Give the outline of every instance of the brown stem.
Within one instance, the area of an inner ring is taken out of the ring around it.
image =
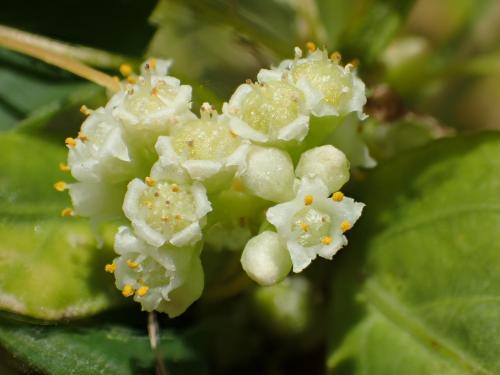
[[[148,314],[148,333],[150,342],[150,346],[155,355],[156,361],[156,375],[168,375],[169,373],[166,367],[164,362],[163,357],[159,348],[159,342],[160,338],[159,333],[159,326],[156,314],[154,311]]]

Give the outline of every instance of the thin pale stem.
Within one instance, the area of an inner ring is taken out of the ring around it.
[[[119,91],[120,87],[119,83],[110,76],[102,72],[92,68],[71,57],[62,54],[61,51],[53,48],[47,48],[49,44],[50,40],[4,26],[0,25],[0,46],[16,51],[41,60],[47,63],[68,71],[72,73],[106,88],[114,92]],[[52,41],[50,43],[57,43]]]
[[[150,346],[155,355],[156,361],[156,375],[168,375],[169,373],[166,367],[164,362],[163,357],[159,348],[160,335],[159,334],[159,326],[156,313],[153,311],[148,314],[148,333],[150,342]]]

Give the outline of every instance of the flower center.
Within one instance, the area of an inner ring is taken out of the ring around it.
[[[341,106],[352,98],[352,85],[349,78],[349,75],[345,73],[342,67],[327,60],[311,61],[295,66],[292,71],[293,80],[297,81],[303,77],[315,89],[322,93],[325,101],[330,104],[336,106]]]
[[[292,225],[292,231],[296,238],[297,242],[303,246],[314,246],[320,244],[323,238],[329,236],[331,229],[331,219],[329,215],[323,213],[312,207],[304,207],[293,216]]]
[[[258,131],[272,136],[276,136],[279,130],[293,121],[300,115],[304,101],[304,97],[303,93],[292,85],[285,82],[277,81],[261,85],[254,85],[252,91],[245,98],[242,104],[241,116],[243,120],[253,128]]]
[[[139,83],[137,88],[136,86],[133,93],[127,96],[125,103],[127,110],[138,117],[147,117],[150,113],[158,111],[167,107],[169,107],[169,103],[173,101],[177,94],[176,88],[172,87],[165,82],[160,80],[154,88],[148,83]]]
[[[171,137],[173,146],[177,154],[187,159],[200,160],[220,160],[232,154],[240,144],[240,138],[231,132],[228,126],[224,123],[210,120],[197,119],[178,127],[175,132]]]
[[[143,214],[148,225],[157,231],[168,237],[172,236],[185,228],[193,222],[197,220],[196,213],[196,207],[194,198],[187,186],[167,183],[168,182],[158,182],[155,186],[149,187],[143,192],[140,198],[140,205],[143,211]]]

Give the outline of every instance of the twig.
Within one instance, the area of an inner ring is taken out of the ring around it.
[[[160,338],[159,333],[159,326],[156,314],[154,311],[148,314],[148,333],[150,342],[150,346],[155,355],[156,361],[156,375],[168,375],[169,373],[165,365],[159,346],[159,342]]]
[[[92,68],[71,57],[62,54],[61,50],[57,50],[54,46],[56,42],[15,29],[0,25],[0,46],[37,58],[47,63],[58,67],[93,82],[114,92],[119,91],[120,87],[119,83],[110,76],[102,72]],[[53,48],[48,48],[51,44]]]

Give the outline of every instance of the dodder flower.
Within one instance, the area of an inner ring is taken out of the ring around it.
[[[249,83],[239,86],[228,103],[223,105],[223,112],[230,120],[230,127],[235,133],[244,138],[261,143],[275,143],[281,141],[302,140],[306,135],[308,130],[309,118],[306,108],[305,96],[301,90],[285,80],[278,80],[264,83]]]
[[[319,177],[312,178],[304,177],[295,198],[288,202],[269,208],[267,212],[267,220],[276,227],[279,235],[286,244],[291,256],[294,272],[299,272],[309,265],[317,255],[330,260],[336,252],[347,243],[347,239],[343,233],[351,228],[360,216],[364,205],[342,195],[341,200],[338,195],[329,198],[329,191],[325,185]]]
[[[203,287],[203,272],[199,258],[200,246],[182,248],[166,245],[159,248],[149,245],[134,235],[128,227],[120,227],[115,239],[115,250],[120,256],[114,260],[112,264],[105,268],[110,272],[114,272],[117,286],[125,297],[133,296],[134,300],[142,304],[142,310],[151,311],[155,310],[166,313],[171,317],[177,316],[184,312],[194,301],[200,297]]]
[[[147,178],[146,183],[136,178],[129,183],[123,206],[124,213],[131,222],[134,229],[138,236],[151,245],[159,247],[167,242],[175,246],[185,246],[194,244],[201,239],[201,230],[206,214],[211,211],[211,205],[207,198],[205,188],[198,181],[192,184],[182,183],[175,183],[162,180],[157,181],[151,178]]]

